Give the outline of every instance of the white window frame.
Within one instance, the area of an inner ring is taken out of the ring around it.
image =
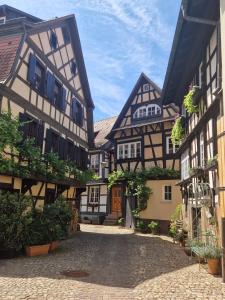
[[[172,201],[172,186],[170,185],[164,185],[163,188],[163,200],[167,202],[167,201],[170,202]],[[167,197],[169,194],[170,196],[169,198]],[[170,191],[167,190],[169,187]]]
[[[171,136],[167,136],[166,139],[166,154],[172,154],[176,153],[179,148],[179,145],[178,144],[174,144],[172,143]],[[170,144],[172,144],[172,148],[171,149]],[[171,151],[172,149],[172,153]]]
[[[97,154],[91,154],[91,169],[99,169],[99,155]]]
[[[99,204],[100,202],[100,186],[92,186],[90,187],[89,196],[88,203],[93,204]]]
[[[137,158],[141,157],[141,142],[139,141],[135,141],[133,142],[121,144],[118,144],[117,147],[117,159],[124,159]],[[127,152],[125,156],[125,153],[125,149],[127,149]]]
[[[142,106],[136,109],[136,110],[133,114],[133,118],[136,119],[148,117],[160,115],[161,113],[161,109],[159,105],[155,104],[150,104],[146,106]]]
[[[188,178],[189,176],[189,155],[187,150],[186,152],[184,152],[181,156],[181,179],[184,180]]]

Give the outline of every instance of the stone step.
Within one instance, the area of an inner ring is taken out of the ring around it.
[[[105,219],[103,225],[108,225],[112,226],[113,225],[117,225],[117,219]]]

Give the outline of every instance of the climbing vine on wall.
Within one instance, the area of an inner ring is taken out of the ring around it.
[[[135,196],[137,200],[137,205],[139,210],[144,210],[147,206],[147,202],[152,193],[152,189],[146,185],[146,180],[165,179],[176,179],[180,177],[180,173],[178,171],[171,169],[165,169],[158,167],[154,167],[145,170],[135,171],[137,172],[131,171],[126,171],[124,172],[120,170],[118,171],[114,171],[109,175],[108,180],[108,187],[110,188],[119,182],[122,182],[126,184],[127,192],[127,196]]]
[[[21,177],[44,177],[49,180],[65,180],[72,176],[75,179],[85,184],[89,180],[93,179],[94,173],[89,170],[83,171],[78,169],[73,161],[67,160],[61,160],[57,154],[55,153],[42,154],[41,149],[35,145],[35,138],[30,138],[24,139],[21,128],[22,129],[25,123],[20,122],[18,118],[12,116],[11,112],[3,112],[0,116],[0,173]]]

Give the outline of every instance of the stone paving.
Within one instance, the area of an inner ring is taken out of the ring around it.
[[[61,248],[51,255],[33,258],[21,257],[11,260],[0,260],[0,299],[4,300],[11,299],[41,299],[56,300],[67,299],[92,300],[99,299],[103,300],[138,299],[175,299],[182,300],[191,299],[220,300],[225,299],[225,286],[221,282],[221,278],[209,275],[204,268],[200,269],[194,260],[190,260],[178,246],[173,244],[168,237],[136,234],[129,230],[110,227],[87,225],[81,225],[81,231],[72,238],[62,243]],[[77,278],[67,278],[60,273],[67,270],[82,270],[89,273],[89,277]]]

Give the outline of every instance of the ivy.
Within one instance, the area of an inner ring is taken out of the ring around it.
[[[182,126],[182,120],[180,116],[179,118],[177,118],[173,127],[171,136],[171,140],[173,144],[174,145],[179,145],[184,136],[184,128]]]
[[[178,171],[171,169],[163,169],[159,167],[154,167],[146,170],[141,170],[136,172],[132,171],[126,171],[124,172],[120,170],[118,171],[113,171],[108,177],[108,187],[111,188],[115,184],[121,181],[125,182],[127,189],[127,196],[135,196],[137,200],[138,205],[137,206],[138,211],[144,210],[147,206],[147,202],[152,193],[151,188],[146,186],[146,180],[165,179],[175,179],[179,178],[180,174]]]
[[[193,87],[193,89],[189,91],[189,92],[184,98],[184,99],[183,103],[185,108],[188,113],[197,113],[199,111],[198,106],[194,105],[193,100],[193,98],[196,92],[196,91]]]

